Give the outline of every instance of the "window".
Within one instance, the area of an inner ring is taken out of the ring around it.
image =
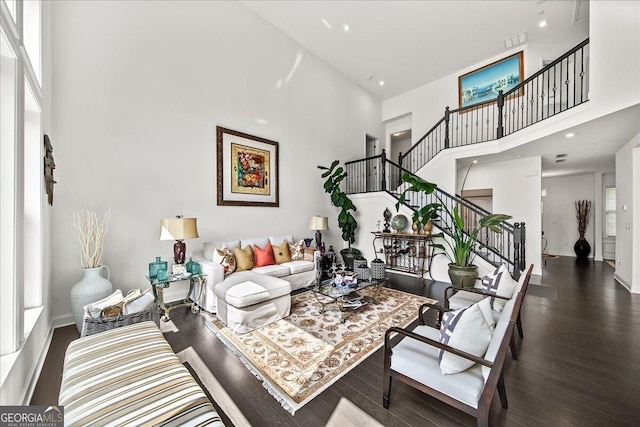
[[[606,187],[605,192],[605,232],[607,237],[616,236],[616,187]]]
[[[6,373],[5,362],[19,349],[34,323],[34,313],[40,313],[43,303],[42,238],[43,183],[42,172],[43,143],[41,106],[43,102],[40,82],[41,32],[40,0],[12,1],[0,0],[0,17],[2,24],[0,31],[0,270],[0,320],[2,327],[0,338],[0,354],[2,361],[3,380]]]

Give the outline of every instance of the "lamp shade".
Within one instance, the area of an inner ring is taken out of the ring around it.
[[[177,217],[175,218],[167,218],[161,219],[161,227],[160,240],[181,240],[195,238],[199,237],[197,229],[197,218],[189,218]]]
[[[327,230],[329,229],[328,224],[328,217],[318,216],[314,216],[310,218],[309,227],[310,230]]]

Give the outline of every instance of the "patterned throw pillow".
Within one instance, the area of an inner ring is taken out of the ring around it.
[[[236,259],[232,251],[228,247],[224,246],[221,248],[216,248],[213,252],[213,261],[219,263],[224,269],[224,277],[228,276],[236,270]]]
[[[263,249],[254,244],[253,246],[254,258],[255,262],[254,263],[254,267],[258,267],[272,265],[276,264],[274,257],[273,251],[271,246],[268,242]]]
[[[280,264],[291,261],[289,250],[289,244],[286,240],[278,245],[271,245],[271,246],[276,264]]]
[[[234,248],[233,250],[236,261],[236,271],[252,270],[254,263],[254,257],[253,252],[251,246],[247,246],[243,248]]]
[[[476,303],[466,308],[454,311],[446,312],[443,317],[440,333],[440,342],[448,345],[457,349],[479,357],[483,357],[489,345],[492,334],[491,330],[479,305]],[[443,375],[453,374],[462,372],[476,364],[472,361],[442,350],[439,350],[439,357],[440,367]]]
[[[481,287],[483,291],[496,295],[511,299],[517,286],[517,282],[513,280],[504,264],[502,265],[492,272],[484,276],[481,280]],[[491,297],[491,309],[501,313],[507,300],[500,298]]]
[[[305,247],[304,238],[299,241],[294,243],[289,243],[289,252],[291,261],[296,261],[305,259],[304,258],[304,253]]]

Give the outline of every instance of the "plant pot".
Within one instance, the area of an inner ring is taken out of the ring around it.
[[[458,266],[454,264],[450,263],[449,265],[448,274],[451,280],[451,284],[457,287],[461,287],[472,288],[474,284],[478,277],[477,268],[479,268],[475,265],[465,266]]]
[[[339,251],[342,257],[345,268],[347,270],[353,271],[354,261],[356,257],[360,255],[360,250],[353,248],[345,248]]]
[[[75,322],[79,332],[82,330],[84,311],[84,305],[98,301],[112,294],[113,290],[113,286],[109,280],[110,274],[109,268],[105,266],[83,269],[84,277],[72,287],[70,294],[71,307]],[[107,270],[107,278],[103,277],[101,273],[102,268]]]
[[[575,252],[578,259],[587,259],[591,249],[589,244],[587,240],[582,237],[578,239],[574,245],[574,252]]]

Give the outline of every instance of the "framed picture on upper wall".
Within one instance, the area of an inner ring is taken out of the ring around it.
[[[524,77],[523,66],[523,50],[517,53],[465,74],[459,77],[459,108],[472,106],[483,102],[496,100],[499,91],[501,90],[505,93],[522,82]]]
[[[273,141],[217,126],[216,130],[217,138],[216,150],[217,164],[217,205],[238,206],[254,206],[279,207],[278,146],[278,142]]]

